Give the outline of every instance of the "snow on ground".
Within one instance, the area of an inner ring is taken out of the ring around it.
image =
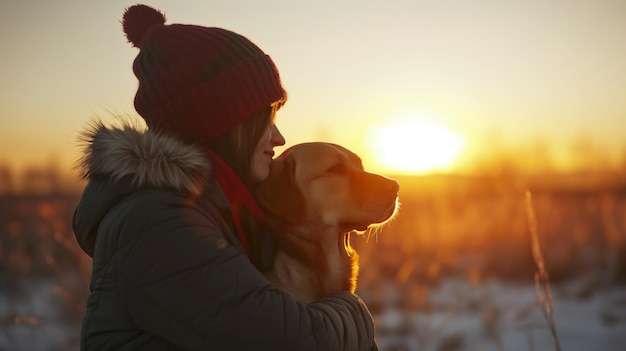
[[[533,284],[521,285],[507,284],[497,280],[487,281],[477,285],[469,285],[465,279],[446,278],[428,294],[429,307],[427,311],[416,312],[396,309],[391,302],[375,319],[377,326],[378,340],[381,351],[403,350],[410,351],[450,351],[457,350],[508,351],[555,350],[551,334],[537,301],[537,295]],[[78,350],[79,318],[68,318],[67,303],[53,289],[59,282],[49,278],[21,281],[19,294],[9,294],[5,288],[0,289],[0,350],[14,351],[29,350]],[[558,338],[563,351],[626,351],[626,287],[608,286],[589,290],[583,280],[552,286],[554,312]],[[388,296],[393,296],[393,286]],[[6,283],[0,280],[0,287]]]
[[[428,312],[409,312],[388,308],[374,318],[377,322],[378,340],[381,351],[396,350],[444,351],[461,350],[506,351],[556,350],[550,330],[540,307],[534,285],[508,285],[496,280],[484,282],[475,286],[469,285],[465,279],[454,279],[448,278],[429,292],[429,300],[432,305]],[[587,294],[580,294],[585,288],[583,280],[552,287],[556,332],[562,351],[626,351],[626,287],[606,287]]]
[[[17,284],[17,289],[6,289],[6,282],[0,275],[0,351],[27,351],[78,350],[79,326],[79,321],[71,311],[68,315],[69,304],[58,292],[59,281],[51,277],[42,277],[34,279],[20,279]]]

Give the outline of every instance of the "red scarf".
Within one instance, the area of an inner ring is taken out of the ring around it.
[[[239,210],[243,208],[247,210],[254,218],[262,223],[267,223],[267,218],[258,205],[246,187],[230,166],[223,161],[217,154],[206,148],[202,148],[202,151],[212,160],[213,174],[221,187],[226,197],[229,204],[234,225],[239,239],[246,252],[248,252],[248,243],[239,218]]]

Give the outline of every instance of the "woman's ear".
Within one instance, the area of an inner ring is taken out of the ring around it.
[[[274,160],[271,165],[269,177],[254,188],[253,195],[261,208],[271,218],[287,224],[294,224],[302,221],[306,209],[305,200],[295,178],[295,162],[293,158],[286,156]]]

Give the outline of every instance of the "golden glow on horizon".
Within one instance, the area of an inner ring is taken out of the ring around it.
[[[348,147],[363,157],[366,168],[389,173],[463,172],[463,173],[497,173],[499,169],[512,168],[523,172],[573,172],[586,170],[623,170],[626,164],[626,2],[615,0],[565,2],[562,0],[498,2],[496,7],[489,0],[459,1],[452,10],[448,1],[393,1],[393,7],[383,2],[278,2],[274,1],[223,1],[219,7],[211,2],[198,2],[193,7],[162,2],[153,6],[167,13],[168,22],[228,28],[249,38],[273,58],[290,99],[278,116],[279,127],[290,145],[308,141],[331,141]],[[15,1],[1,9],[0,18],[5,28],[0,76],[0,170],[5,165],[15,172],[48,165],[52,158],[59,169],[70,174],[75,161],[80,157],[77,136],[87,123],[96,118],[109,119],[112,115],[134,115],[133,101],[138,83],[131,66],[139,51],[125,41],[120,22],[125,6],[116,1],[41,1],[36,7],[27,1]],[[419,150],[412,156],[405,150],[421,140],[435,137],[409,132],[410,122],[398,132],[381,130],[375,141],[369,139],[371,129],[387,129],[393,121],[387,117],[407,117],[406,112],[419,112],[408,118],[444,123],[461,135],[465,145],[455,162],[446,150],[458,142],[444,142],[445,136],[431,142],[422,140],[427,151]],[[41,65],[41,48],[46,49],[46,65]],[[265,18],[271,17],[273,25],[267,25]],[[294,30],[285,36],[284,27]],[[431,110],[435,116],[420,114]]]
[[[450,170],[465,146],[465,141],[460,135],[442,126],[430,121],[414,116],[408,119],[399,120],[387,125],[373,128],[370,135],[370,145],[378,163],[390,171],[404,173],[425,173]]]

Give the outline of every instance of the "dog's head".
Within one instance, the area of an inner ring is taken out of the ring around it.
[[[345,148],[334,144],[318,142],[297,144],[282,153],[272,164],[269,178],[257,186],[254,193],[259,204],[272,219],[291,229],[307,229],[295,231],[302,234],[325,231],[331,228],[341,232],[348,232],[354,230],[363,231],[370,225],[383,223],[392,217],[396,210],[399,186],[397,182],[383,176],[366,172],[359,157]]]

